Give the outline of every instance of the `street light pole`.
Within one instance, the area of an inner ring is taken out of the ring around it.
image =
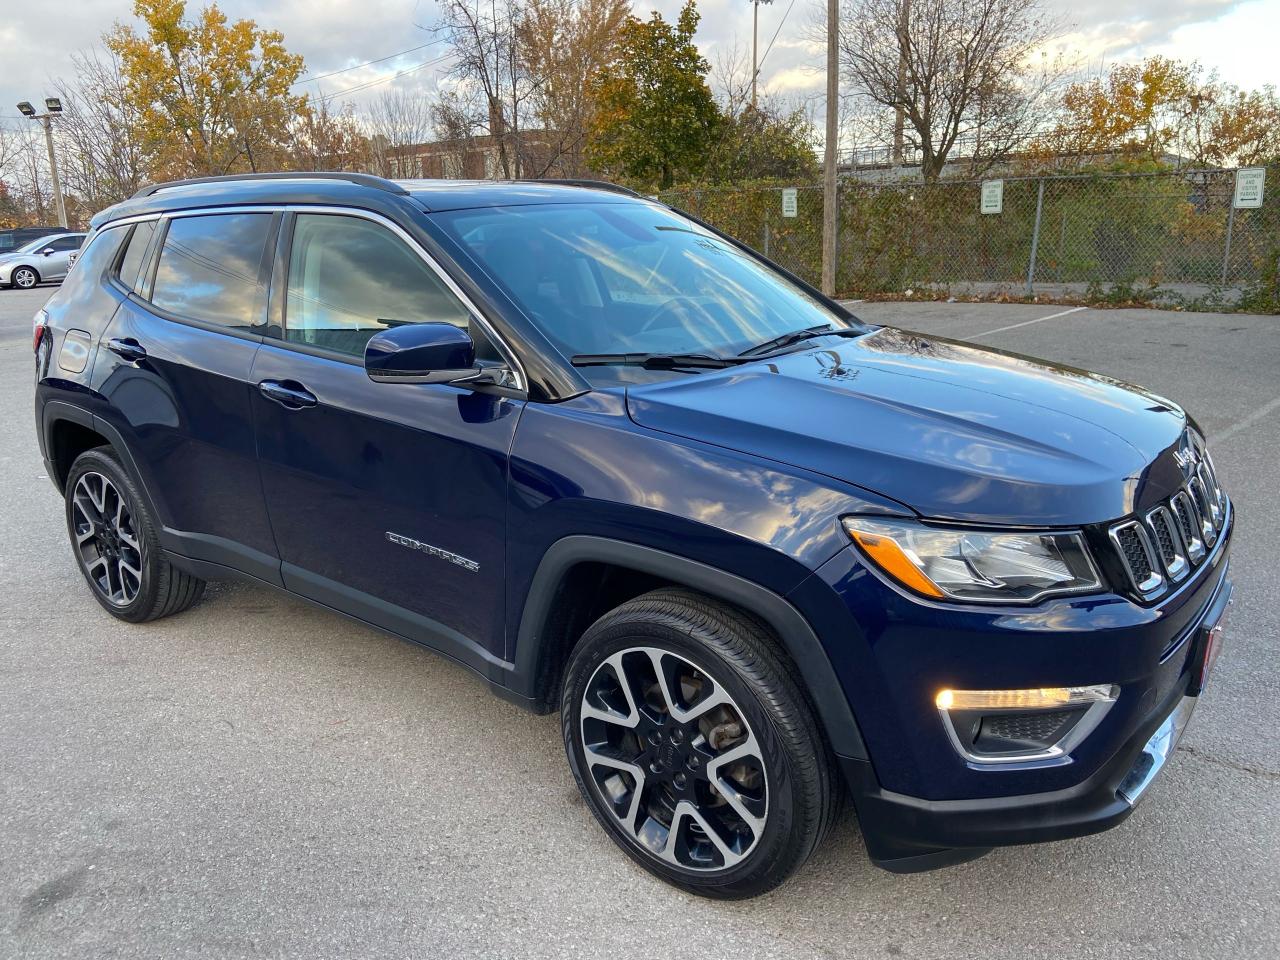
[[[25,101],[17,105],[20,112],[29,119],[40,121],[44,129],[53,192],[61,226],[66,230],[69,226],[56,158],[52,128],[52,118],[62,113],[62,106],[59,98],[50,97],[45,100],[46,112],[38,115],[31,103]]]
[[[824,186],[821,278],[821,291],[828,296],[834,296],[836,291],[837,193],[837,178],[839,67],[838,46],[839,0],[827,0],[826,124],[824,158]]]

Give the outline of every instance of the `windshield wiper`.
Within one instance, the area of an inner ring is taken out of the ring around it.
[[[772,352],[800,342],[822,336],[860,336],[864,332],[850,328],[836,328],[827,323],[786,333],[756,345],[738,354],[740,358],[753,357]]]
[[[735,366],[748,361],[744,357],[723,357],[700,354],[624,353],[606,353],[604,354],[582,354],[571,356],[570,363],[576,367],[616,365],[627,366],[637,366],[646,369],[706,368],[715,369]]]

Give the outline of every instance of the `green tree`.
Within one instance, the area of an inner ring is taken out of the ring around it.
[[[222,174],[227,172],[278,168],[287,164],[291,125],[304,113],[305,98],[290,92],[304,70],[303,57],[287,53],[280,32],[259,28],[253,20],[232,21],[214,4],[202,9],[196,19],[187,19],[185,0],[135,0],[134,13],[143,21],[144,33],[119,23],[104,39],[108,48],[120,58],[127,98],[140,117],[140,132],[152,175],[158,178]]]
[[[766,106],[754,107],[747,105],[735,114],[729,113],[722,118],[719,139],[708,156],[703,174],[703,180],[719,183],[735,183],[744,180],[769,179],[810,180],[817,178],[819,171],[812,127],[802,109],[785,115]]]
[[[623,25],[616,58],[604,69],[596,85],[597,106],[586,156],[592,166],[667,189],[680,177],[694,176],[702,170],[708,151],[715,143],[721,118],[706,79],[710,67],[693,42],[700,18],[694,0],[688,0],[673,25],[655,11],[647,22],[631,15]]]

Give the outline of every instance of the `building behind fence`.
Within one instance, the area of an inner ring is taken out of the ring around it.
[[[1004,178],[1002,213],[980,213],[981,181],[947,180],[935,183],[871,183],[848,179],[840,181],[836,287],[842,296],[919,292],[961,295],[1011,295],[1123,300],[1140,299],[1187,307],[1278,311],[1280,304],[1280,167],[1268,169],[1262,208],[1234,208],[1235,170],[1202,170],[1136,174],[1068,175]],[[815,285],[821,274],[822,187],[818,184],[797,186],[796,217],[784,217],[781,186],[669,190],[660,199],[698,216],[761,251]]]

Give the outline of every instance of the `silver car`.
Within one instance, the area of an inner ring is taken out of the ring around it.
[[[76,254],[82,245],[86,235],[82,233],[63,233],[42,237],[0,257],[0,286],[12,286],[24,289],[31,289],[41,282],[60,281],[65,277]]]

